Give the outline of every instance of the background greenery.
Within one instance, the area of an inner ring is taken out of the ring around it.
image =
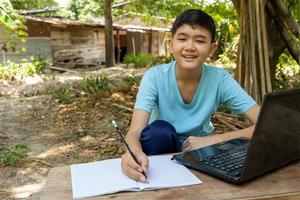
[[[237,52],[239,37],[239,18],[231,0],[200,1],[190,0],[136,0],[119,8],[113,8],[113,15],[114,19],[123,18],[128,18],[138,16],[148,23],[156,23],[157,17],[167,19],[173,19],[181,12],[188,8],[197,8],[202,9],[212,15],[215,20],[217,27],[217,39],[218,47],[212,61],[226,65],[231,65],[236,62]],[[6,48],[15,51],[25,50],[23,49],[18,49],[17,44],[21,42],[25,42],[27,35],[26,30],[25,21],[18,11],[42,8],[59,5],[53,0],[16,0],[12,1],[6,0],[0,0],[0,22],[5,28],[4,34],[8,37],[5,41]],[[54,14],[54,16],[61,16],[72,19],[91,22],[99,19],[104,13],[104,0],[70,0],[68,6],[64,9]],[[274,87],[279,88],[286,87],[286,80],[299,74],[299,69],[287,51],[286,51],[279,60]],[[154,61],[159,59],[154,58],[150,55],[142,54],[144,55],[127,55],[125,58],[125,63],[135,63],[135,67],[145,67],[149,63],[155,63]],[[299,24],[300,19],[300,0],[283,0],[290,12]],[[9,62],[5,69],[11,68],[15,71],[16,65]],[[1,67],[3,73],[3,63],[0,67],[0,78],[4,78],[8,76],[1,74]],[[293,69],[293,73],[290,73],[291,70],[286,70],[287,67]],[[24,64],[20,64],[18,68],[23,68]],[[114,0],[113,3],[121,2]],[[7,74],[14,74],[14,72]]]

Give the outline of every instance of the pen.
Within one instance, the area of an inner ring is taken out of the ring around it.
[[[120,136],[122,141],[126,147],[129,152],[131,156],[134,160],[136,163],[140,165],[140,164],[136,157],[132,151],[129,147],[129,146],[125,140],[120,129],[117,125],[115,121],[113,120],[112,119],[112,123],[117,132]],[[145,177],[147,180],[147,176],[145,172],[143,170],[142,173]]]

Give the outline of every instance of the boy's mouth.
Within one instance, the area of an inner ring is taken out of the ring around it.
[[[183,56],[182,54],[182,57],[189,60],[192,60],[198,57],[195,55],[188,55],[184,54]]]

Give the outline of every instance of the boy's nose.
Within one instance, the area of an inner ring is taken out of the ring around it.
[[[190,49],[194,49],[195,48],[194,43],[194,41],[190,40],[188,40],[186,44],[186,48]]]

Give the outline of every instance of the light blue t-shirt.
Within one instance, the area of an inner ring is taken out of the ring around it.
[[[203,64],[201,78],[192,100],[188,105],[183,100],[178,87],[175,72],[175,61],[167,64],[163,64],[149,69],[143,76],[137,96],[134,109],[141,109],[146,111],[152,113],[150,123],[154,119],[162,119],[172,124],[176,129],[179,141],[183,142],[188,136],[204,136],[210,134],[215,130],[211,122],[211,117],[217,110],[220,105],[223,105],[231,110],[234,114],[243,114],[257,103],[240,87],[240,86],[227,71],[213,66]]]

